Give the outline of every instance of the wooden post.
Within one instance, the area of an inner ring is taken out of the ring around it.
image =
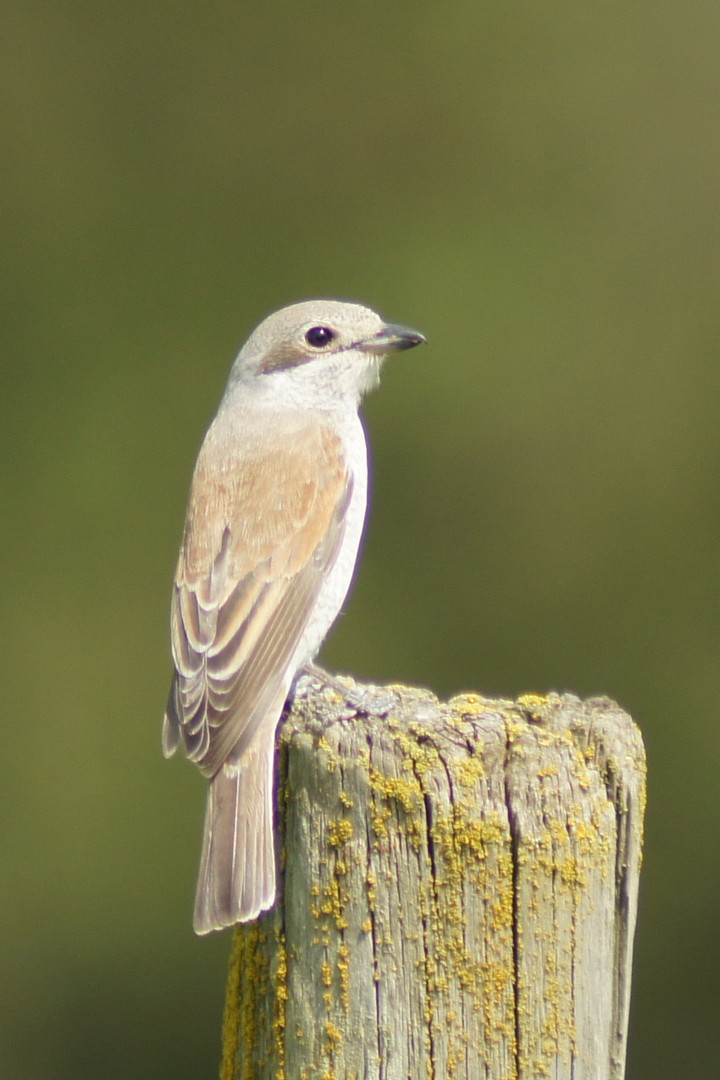
[[[224,1031],[223,1080],[537,1080],[622,1080],[624,1069],[645,791],[645,762],[641,736],[630,718],[608,699],[581,700],[565,694],[495,702],[469,693],[442,704],[430,693],[403,687],[352,687],[352,695],[365,695],[359,710],[328,688],[305,679],[281,728],[278,770],[278,824],[283,866],[281,892],[274,910],[234,932]]]

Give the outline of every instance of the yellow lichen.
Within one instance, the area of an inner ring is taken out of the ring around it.
[[[350,978],[350,951],[348,947],[345,943],[341,943],[338,948],[338,954],[337,967],[340,979],[341,997],[341,1003],[345,1014],[349,1016],[350,1006],[350,998],[349,994]]]
[[[453,769],[453,773],[461,787],[466,788],[474,788],[479,780],[485,776],[485,768],[482,758],[482,746],[478,746],[473,754],[454,763]]]
[[[275,971],[273,980],[274,996],[273,1021],[273,1030],[275,1049],[277,1061],[275,1080],[285,1080],[285,1045],[286,1005],[288,998],[287,976],[288,978],[287,955],[285,944],[285,938],[278,921],[275,928]]]
[[[347,843],[353,837],[353,826],[351,821],[345,818],[337,820],[330,820],[328,823],[328,841],[331,846],[337,848]]]
[[[385,799],[394,801],[401,805],[404,811],[409,814],[417,808],[421,793],[420,785],[413,775],[404,780],[398,777],[384,775],[374,768],[370,769],[370,780],[373,790],[377,792]]]
[[[473,693],[464,693],[454,696],[448,703],[450,708],[463,717],[478,717],[482,715],[487,711],[488,705],[487,700],[482,695]]]

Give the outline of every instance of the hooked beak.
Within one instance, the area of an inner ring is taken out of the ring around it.
[[[381,355],[386,353],[404,351],[426,342],[424,335],[412,329],[396,324],[387,324],[384,328],[374,335],[359,342],[357,347],[364,351]]]

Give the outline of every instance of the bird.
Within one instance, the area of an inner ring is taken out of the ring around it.
[[[292,304],[268,316],[251,334],[233,363],[221,403],[200,449],[193,476],[171,600],[171,642],[174,670],[161,736],[164,755],[170,758],[180,746],[209,782],[193,926],[199,935],[254,919],[274,905],[276,893],[273,793],[276,728],[298,675],[311,665],[343,604],[352,581],[366,514],[368,481],[367,442],[358,409],[363,395],[377,385],[385,356],[425,343],[422,333],[384,320],[374,310],[359,304],[327,299]]]

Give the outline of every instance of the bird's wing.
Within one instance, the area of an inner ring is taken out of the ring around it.
[[[314,425],[277,440],[272,452],[247,455],[240,461],[222,453],[210,437],[206,442],[196,467],[172,602],[171,632],[175,671],[164,726],[164,750],[169,756],[182,738],[187,754],[208,777],[214,775],[235,747],[247,745],[282,687],[295,673],[287,670],[312,612],[319,592],[341,548],[352,484],[339,437],[328,428]]]

